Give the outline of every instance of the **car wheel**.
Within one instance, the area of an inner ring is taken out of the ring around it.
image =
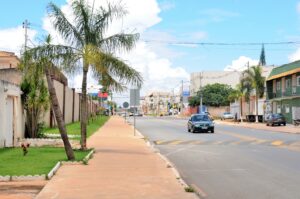
[[[269,126],[269,123],[266,123],[266,126]]]
[[[274,126],[274,123],[272,123],[271,126]]]
[[[195,129],[193,128],[191,128],[191,132],[194,133],[195,133]]]
[[[188,127],[188,132],[192,132],[191,131]]]
[[[214,133],[214,129],[210,131],[212,132],[210,133]]]
[[[284,126],[286,126],[286,123],[283,123]]]

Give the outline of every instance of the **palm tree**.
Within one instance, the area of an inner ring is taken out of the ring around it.
[[[243,82],[241,81],[233,91],[228,97],[228,100],[232,102],[236,100],[239,100],[240,102],[240,116],[241,122],[243,122],[242,115],[243,110],[242,105],[243,97],[245,97],[245,87],[243,86]]]
[[[44,45],[38,46],[32,49],[31,49],[25,53],[25,59],[33,59],[36,63],[35,67],[36,66],[40,67],[43,71],[45,73],[48,85],[48,91],[50,96],[50,100],[52,107],[57,123],[61,137],[63,141],[65,150],[68,160],[74,160],[75,158],[73,150],[68,138],[64,120],[63,117],[61,109],[59,105],[58,99],[56,93],[53,82],[52,77],[54,71],[57,70],[51,61],[51,59],[63,58],[64,57],[60,55],[68,56],[72,55],[66,51],[62,51],[62,53],[58,53],[55,57],[51,56],[54,54],[50,52],[52,52],[57,49],[64,49],[63,46],[53,46],[50,44],[51,40],[50,34],[46,39],[46,43]],[[59,52],[61,51],[56,50]]]
[[[101,7],[99,9],[95,9],[89,6],[85,0],[74,0],[71,6],[74,17],[74,20],[70,21],[61,10],[61,9],[51,2],[48,6],[48,11],[54,26],[60,35],[69,44],[63,47],[66,52],[70,52],[74,55],[62,61],[62,62],[68,69],[81,68],[83,73],[81,107],[81,148],[86,149],[87,113],[87,74],[90,69],[96,78],[101,78],[105,77],[110,88],[115,91],[122,91],[126,88],[124,85],[132,84],[133,85],[140,86],[142,82],[142,78],[139,72],[138,72],[114,55],[118,52],[131,50],[134,46],[139,37],[139,34],[127,34],[121,33],[106,37],[107,30],[114,19],[123,17],[127,12],[120,6],[108,4],[107,8]]]
[[[262,67],[260,66],[252,66],[249,70],[245,70],[244,73],[243,81],[244,85],[248,87],[248,90],[252,90],[255,92],[256,106],[256,122],[258,122],[258,99],[263,97],[264,96],[265,84],[265,78],[266,77],[262,76]]]

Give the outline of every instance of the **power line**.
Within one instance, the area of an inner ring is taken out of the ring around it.
[[[200,45],[205,46],[203,45],[212,46],[252,46],[259,45],[261,46],[262,44],[267,45],[289,45],[300,44],[300,41],[292,41],[274,42],[234,42],[230,43],[224,42],[199,42],[181,41],[183,42],[177,41],[158,40],[143,40],[144,42],[149,43],[158,43],[172,45]]]

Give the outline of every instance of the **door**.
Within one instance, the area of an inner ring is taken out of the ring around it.
[[[12,147],[13,145],[13,141],[14,127],[13,129],[14,124],[13,119],[14,115],[13,102],[13,98],[11,97],[7,97],[6,102],[6,113],[7,117],[6,124],[6,128],[4,133],[5,147]]]

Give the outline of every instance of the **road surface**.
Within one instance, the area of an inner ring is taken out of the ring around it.
[[[156,148],[174,164],[183,178],[188,184],[193,186],[199,194],[200,198],[215,199],[293,199],[300,198],[300,135],[252,129],[226,125],[216,124],[214,134],[210,133],[188,133],[186,125],[188,120],[167,117],[163,118],[147,117],[137,117],[136,124],[138,130],[154,144]]]

